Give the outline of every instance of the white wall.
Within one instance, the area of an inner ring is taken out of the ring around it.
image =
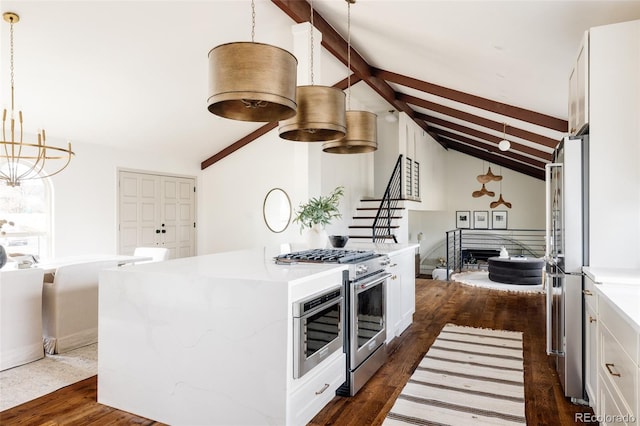
[[[199,164],[189,164],[179,158],[179,154],[169,157],[157,156],[152,153],[118,149],[92,144],[74,143],[72,147],[75,155],[68,167],[58,175],[51,178],[54,187],[53,202],[54,206],[53,221],[53,256],[60,257],[87,254],[117,254],[117,168],[125,168],[191,176],[199,176]],[[196,203],[202,204],[199,198]]]
[[[339,185],[345,186],[345,195],[339,207],[344,218],[326,227],[328,233],[346,233],[346,228],[361,196],[370,194],[373,186],[373,154],[359,154],[349,155],[327,154],[321,151],[321,143],[305,143],[286,141],[279,138],[277,128],[268,133],[203,171],[200,187],[200,196],[205,200],[201,210],[202,216],[199,241],[199,253],[203,254],[252,247],[277,246],[282,243],[304,244],[305,236],[300,233],[299,225],[291,223],[283,233],[272,233],[263,221],[262,209],[264,198],[270,189],[277,187],[287,192],[291,200],[294,214],[300,204],[307,201],[310,196],[326,195]]]
[[[476,179],[478,175],[485,174],[490,164],[479,159],[451,150],[447,153],[447,208],[451,213],[451,227],[455,228],[455,211],[460,210],[481,211],[502,210],[508,211],[508,229],[543,229],[545,224],[545,190],[544,181],[492,164],[491,168],[494,175],[503,175],[503,180],[499,182],[490,182],[485,185],[486,189],[496,192],[494,197],[485,196],[477,198],[472,198],[472,192],[481,189],[481,185]],[[503,199],[512,203],[512,209],[501,206],[493,209],[489,206],[490,202],[497,200],[502,190]]]
[[[399,149],[399,127],[403,113],[401,113],[398,121],[391,123],[387,122],[383,117],[378,116],[378,149],[375,153],[375,167],[376,173],[374,179],[374,196],[379,199],[383,196],[400,152]]]
[[[486,173],[489,164],[481,160],[449,149],[445,154],[446,162],[446,208],[442,210],[411,210],[409,218],[409,239],[417,242],[417,236],[421,231],[423,235],[420,249],[421,257],[436,258],[445,255],[443,243],[446,231],[455,229],[455,212],[459,210],[472,211],[487,211],[490,218],[492,210],[506,210],[508,214],[508,229],[545,229],[545,192],[544,181],[495,165],[491,165],[493,174],[503,176],[502,185],[503,199],[512,203],[512,209],[501,206],[491,210],[489,204],[498,199],[500,192],[500,182],[492,182],[485,185],[488,190],[496,192],[494,197],[485,196],[477,198],[472,197],[472,192],[481,189],[481,184],[475,179],[478,175]],[[423,193],[422,198],[429,198],[429,189]]]
[[[311,196],[326,195],[338,185],[344,185],[346,189],[340,208],[344,218],[327,227],[328,234],[345,234],[361,197],[374,195],[374,154],[336,155],[321,152],[321,143],[313,144],[289,142],[279,138],[275,129],[202,172],[197,164],[190,164],[180,158],[156,156],[151,153],[117,149],[98,145],[76,143],[73,148],[77,155],[66,170],[52,179],[54,187],[54,255],[59,257],[82,254],[117,253],[117,169],[124,168],[197,177],[197,232],[198,254],[203,254],[259,246],[275,246],[285,242],[303,244],[306,238],[293,223],[281,234],[272,233],[265,225],[262,214],[263,199],[270,189],[278,186],[288,193],[294,210]],[[445,151],[437,145],[426,144],[423,178],[429,177],[430,163],[445,170],[446,188],[430,187],[428,182],[422,184],[424,210],[412,210],[409,214],[409,240],[416,241],[418,232],[424,232],[420,250],[423,256],[442,240],[446,231],[455,228],[455,210],[492,210],[488,207],[489,199],[473,199],[470,193],[480,187],[475,178],[482,170],[482,161],[453,151]],[[513,209],[509,210],[509,228],[542,228],[544,224],[544,187],[543,182],[503,168],[504,181],[503,186],[504,198],[513,203]],[[447,206],[430,205],[430,194],[440,191],[446,195]],[[499,186],[489,183],[488,188],[499,192]],[[389,138],[379,138],[379,144],[386,144]],[[382,171],[385,181],[390,171]],[[501,170],[495,166],[491,169],[497,174]]]
[[[378,120],[378,137],[379,149],[376,153],[344,155],[322,153],[321,143],[299,143],[282,140],[275,129],[205,170],[176,156],[160,156],[149,153],[78,143],[73,146],[76,155],[67,169],[52,179],[54,187],[54,255],[60,257],[80,254],[117,253],[117,169],[123,168],[179,175],[195,176],[197,180],[197,253],[202,254],[259,246],[276,246],[282,243],[304,244],[305,237],[293,222],[283,233],[273,233],[266,227],[262,213],[264,198],[270,189],[277,187],[286,191],[291,199],[293,212],[311,196],[326,195],[339,185],[345,186],[345,196],[339,204],[343,219],[327,226],[327,234],[345,234],[361,198],[375,196],[374,187],[379,182],[388,180],[391,170],[384,166],[395,162],[398,153],[397,124]],[[428,135],[424,134],[416,147],[416,155],[421,164],[422,203],[411,203],[409,218],[409,240],[416,241],[418,233],[422,231],[421,253],[423,257],[443,241],[445,231],[455,228],[455,210],[490,210],[488,197],[473,199],[470,194],[481,187],[475,177],[487,170],[482,161],[454,151],[446,151]],[[509,228],[544,228],[544,182],[506,169],[502,169],[504,198],[514,204],[508,211]],[[486,187],[499,195],[499,184],[489,183]],[[374,164],[383,168],[374,179]],[[493,173],[500,174],[500,167],[492,166]]]

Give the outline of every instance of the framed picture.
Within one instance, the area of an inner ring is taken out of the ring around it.
[[[470,228],[470,211],[456,211],[456,228],[461,228],[466,229]]]
[[[495,229],[507,229],[507,211],[503,211],[501,210],[499,211],[495,210],[493,211],[492,212],[492,228]]]
[[[488,229],[489,227],[489,219],[488,212],[486,211],[474,211],[473,214],[473,218],[474,220],[473,225],[474,229]]]

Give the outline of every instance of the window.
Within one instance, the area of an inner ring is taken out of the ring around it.
[[[11,187],[0,182],[0,218],[14,222],[14,226],[5,225],[3,229],[6,233],[0,240],[9,255],[16,254],[35,255],[45,259],[51,256],[51,185],[49,179],[35,179],[22,182],[20,186]]]

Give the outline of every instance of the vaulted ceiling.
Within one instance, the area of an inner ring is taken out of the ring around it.
[[[640,1],[495,1],[359,0],[351,7],[352,93],[365,108],[380,115],[392,110],[405,112],[443,146],[540,178],[556,144],[566,132],[568,75],[584,30],[596,26],[640,18]],[[178,149],[181,156],[205,169],[278,125],[249,123],[218,118],[207,111],[207,52],[222,43],[247,40],[250,29],[250,0],[171,1],[136,0],[116,1],[0,0],[0,9],[19,13],[22,19],[16,27],[16,101],[24,111],[25,131],[45,126],[49,140],[89,143],[174,155]],[[315,26],[323,33],[321,83],[346,88],[347,6],[345,0],[313,0]],[[256,40],[292,50],[291,24],[309,20],[310,3],[303,0],[256,0]],[[8,25],[2,22],[0,93],[5,107],[8,99]],[[505,134],[512,144],[509,152],[498,151],[497,144]]]
[[[351,60],[352,82],[362,81],[388,103],[391,112],[400,111],[404,112],[446,149],[452,149],[522,173],[543,180],[545,164],[551,161],[553,149],[567,132],[568,124],[565,115],[558,117],[443,86],[414,77],[398,73],[393,69],[383,69],[373,66],[352,47]],[[334,29],[333,25],[314,8],[314,25],[323,35],[322,46],[347,66],[348,44],[344,37]],[[293,0],[270,0],[297,23],[310,22],[311,5],[307,1]],[[278,123],[270,123],[201,163],[203,168],[207,167],[256,138],[276,127]],[[499,142],[505,138],[510,141],[510,149],[503,151],[498,148]],[[334,86],[344,88],[345,80],[339,82]],[[413,61],[413,56],[406,56],[405,61]],[[503,47],[493,46],[499,51]]]

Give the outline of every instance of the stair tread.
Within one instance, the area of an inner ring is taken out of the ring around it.
[[[357,207],[356,210],[376,210],[377,212],[378,208],[376,207]],[[392,207],[388,208],[384,208],[383,210],[404,210],[407,208],[403,207]]]
[[[360,229],[371,229],[374,227],[371,225],[351,225],[347,228]],[[391,226],[377,227],[380,228],[393,228],[395,229],[400,227],[398,226],[393,225]]]
[[[352,219],[364,219],[366,220],[371,219],[375,219],[375,216],[353,216]],[[393,216],[389,217],[385,216],[380,216],[381,219],[389,219],[387,218],[394,219],[400,219],[403,217],[401,216]]]
[[[372,236],[351,236],[350,234],[349,238],[352,239],[371,239],[374,237]],[[392,235],[385,235],[383,236],[377,236],[374,238],[381,239],[393,239],[394,236]]]

